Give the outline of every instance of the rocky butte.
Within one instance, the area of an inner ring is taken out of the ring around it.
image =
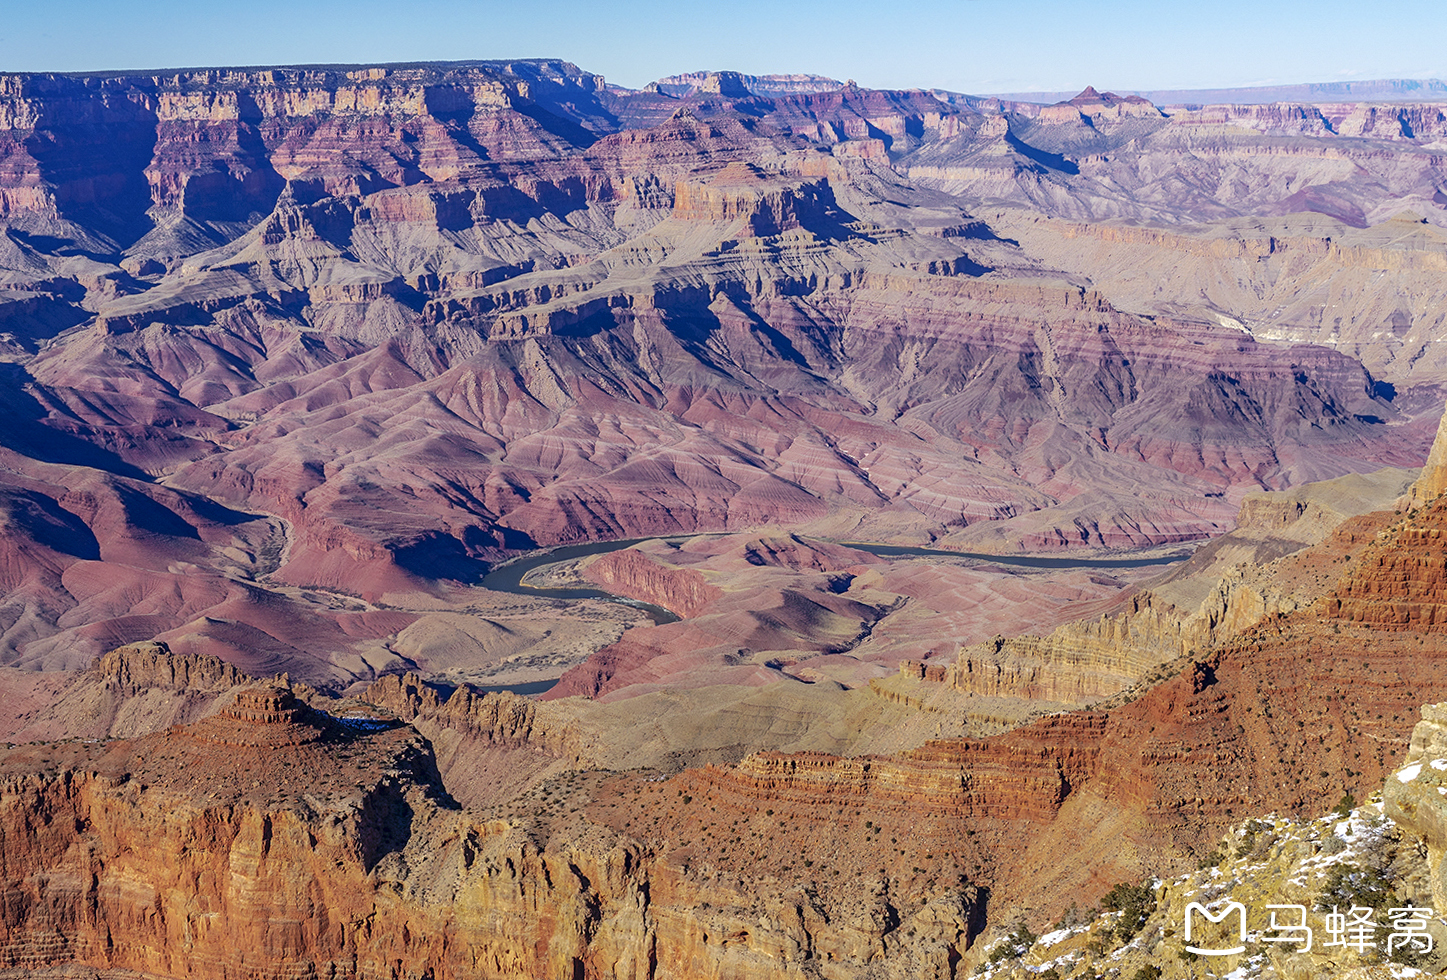
[[[1437,750],[1412,723],[1443,691],[1445,449],[1446,115],[1435,101],[1161,105],[1093,89],[1049,106],[819,79],[701,71],[627,91],[563,61],[530,61],[0,76],[0,722],[9,744],[0,760],[0,966],[14,974],[176,977],[960,977],[1019,921],[1036,930],[1125,883],[1190,874],[1233,826],[1274,813],[1297,834],[1344,796],[1389,787],[1381,818],[1422,839],[1429,869],[1396,884],[1439,895],[1442,835],[1427,782],[1398,792],[1389,775]],[[504,588],[509,560],[542,547],[606,544],[566,551]],[[543,700],[482,688],[562,677]],[[980,558],[1056,557],[1059,566],[989,564]],[[878,543],[930,548],[931,555],[880,556]],[[599,589],[627,603],[539,591]],[[1160,968],[1189,975],[1166,942]]]

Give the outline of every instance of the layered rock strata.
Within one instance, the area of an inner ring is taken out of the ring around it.
[[[374,604],[477,582],[489,563],[535,545],[776,526],[846,537],[1001,551],[1131,547],[1199,539],[1224,529],[1244,492],[1422,460],[1441,370],[1418,341],[1435,330],[1436,224],[1386,219],[1411,207],[1436,216],[1435,119],[1423,106],[1378,112],[1257,106],[1175,114],[1096,91],[1046,111],[796,80],[770,88],[721,72],[675,91],[624,92],[565,62],[521,61],[422,66],[229,70],[84,76],[11,75],[0,81],[0,340],[7,357],[1,507],[12,516],[0,541],[0,662],[76,669],[113,646],[148,638],[316,683],[369,682],[392,637],[416,621]],[[1272,321],[1305,261],[1318,290]],[[1381,267],[1409,285],[1398,298],[1370,278]],[[1177,187],[1178,160],[1190,157],[1200,186]],[[1368,343],[1364,323],[1390,323],[1394,340]],[[1215,222],[1200,235],[1140,225]],[[305,644],[279,622],[305,619]]]
[[[700,572],[689,569],[670,569],[631,549],[626,549],[602,557],[588,564],[583,572],[585,578],[617,594],[663,606],[683,618],[694,616],[724,594],[720,589],[709,584]]]
[[[256,681],[233,665],[212,657],[176,656],[165,643],[143,642],[116,648],[96,660],[87,670],[71,677],[53,699],[18,719],[6,739],[21,741],[62,737],[114,738],[140,736],[174,724],[191,723],[211,713],[229,692]]]
[[[638,840],[545,805],[526,819],[489,819],[458,811],[442,787],[427,744],[408,726],[365,725],[298,706],[284,690],[249,687],[213,719],[136,740],[13,749],[4,760],[4,868],[11,900],[0,923],[0,963],[38,973],[71,962],[169,976],[270,978],[303,974],[359,976],[797,976],[811,961],[830,960],[848,976],[875,975],[869,963],[889,953],[902,975],[946,976],[979,918],[978,896],[972,889],[946,888],[932,904],[891,895],[889,881],[876,882],[871,897],[824,899],[766,875],[757,887],[712,885]],[[906,952],[890,935],[899,904],[903,903],[921,943]]]
[[[992,739],[939,740],[891,757],[760,753],[736,765],[687,770],[676,775],[552,770],[512,799],[479,800],[480,810],[458,809],[448,781],[465,793],[466,771],[440,763],[416,727],[338,703],[307,708],[278,686],[241,686],[209,719],[132,740],[14,747],[4,759],[4,871],[14,900],[0,923],[0,956],[26,970],[76,963],[178,976],[279,976],[291,972],[462,975],[805,976],[826,963],[837,976],[949,976],[971,957],[974,938],[996,911],[1035,907],[1047,896],[1099,893],[1112,880],[1177,869],[1206,852],[1220,829],[1251,811],[1316,812],[1349,789],[1362,797],[1396,766],[1421,697],[1444,697],[1439,639],[1434,631],[1384,630],[1324,614],[1326,602],[1251,627],[1134,700],[1096,711],[1054,716]],[[546,742],[547,706],[494,695],[441,698],[410,677],[379,686],[372,699],[421,724],[451,725],[512,753]],[[1413,515],[1378,514],[1369,540],[1384,553],[1410,558],[1447,507],[1441,500]],[[1361,556],[1354,555],[1332,595],[1356,590]],[[1417,732],[1421,752],[1436,738]]]
[[[961,649],[952,664],[932,665],[941,682],[972,695],[1086,704],[1126,691],[1171,661],[1197,655],[1269,619],[1309,608],[1332,592],[1343,562],[1355,561],[1353,584],[1337,588],[1324,610],[1333,617],[1353,608],[1390,622],[1411,615],[1432,617],[1429,605],[1396,606],[1432,592],[1430,571],[1407,585],[1408,568],[1367,573],[1363,562],[1431,563],[1431,530],[1403,531],[1425,537],[1405,551],[1395,536],[1381,546],[1397,558],[1376,558],[1379,518],[1347,516],[1362,502],[1390,503],[1407,484],[1407,473],[1385,471],[1366,483],[1358,479],[1310,486],[1294,491],[1248,496],[1242,503],[1235,530],[1203,547],[1189,560],[1133,594],[1124,595],[1099,619],[1070,622],[1043,636],[1002,636]],[[1358,607],[1350,597],[1356,589],[1374,590]],[[1430,467],[1412,486],[1422,486]]]

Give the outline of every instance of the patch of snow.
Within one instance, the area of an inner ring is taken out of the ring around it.
[[[1066,927],[1041,935],[1037,941],[1039,946],[1047,948],[1053,946],[1078,933],[1084,931],[1085,927]]]
[[[1400,782],[1405,784],[1410,782],[1420,774],[1422,767],[1421,763],[1415,763],[1408,766],[1396,773],[1396,777]]]
[[[1036,966],[1025,966],[1026,970],[1033,973],[1040,973],[1052,969],[1063,969],[1068,973],[1079,958],[1079,954],[1071,953]]]
[[[1443,771],[1447,771],[1447,759],[1440,758],[1430,760],[1429,764],[1434,770]]]
[[[336,722],[348,730],[355,733],[369,733],[383,731],[394,727],[398,727],[398,723],[385,719],[381,719],[368,715],[353,715],[351,716],[329,716]]]

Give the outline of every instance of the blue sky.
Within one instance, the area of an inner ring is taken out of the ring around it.
[[[630,87],[679,71],[730,68],[750,73],[810,72],[858,81],[869,87],[939,87],[968,92],[1051,90],[1215,87],[1393,77],[1447,77],[1447,7],[1442,0],[1388,0],[1374,4],[1333,0],[1231,0],[1183,5],[1129,0],[900,0],[890,5],[852,0],[739,0],[708,4],[651,0],[419,0],[246,0],[0,0],[0,71],[62,71],[219,65],[373,62],[559,56]]]

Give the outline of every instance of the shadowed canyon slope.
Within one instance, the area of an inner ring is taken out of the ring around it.
[[[425,616],[462,605],[488,563],[536,544],[779,526],[837,540],[884,540],[996,551],[1134,547],[1195,540],[1225,531],[1246,492],[1423,460],[1440,411],[1443,242],[1442,109],[1424,105],[1223,106],[1165,114],[1148,103],[1093,92],[1051,108],[717,73],[627,92],[560,61],[0,77],[0,339],[3,386],[0,660],[28,667],[76,668],[116,644],[162,636],[180,649],[222,655],[252,670],[345,685],[445,648],[460,626]],[[544,641],[518,617],[495,619],[489,656],[521,656]],[[580,651],[611,643],[628,623],[555,624]]]

